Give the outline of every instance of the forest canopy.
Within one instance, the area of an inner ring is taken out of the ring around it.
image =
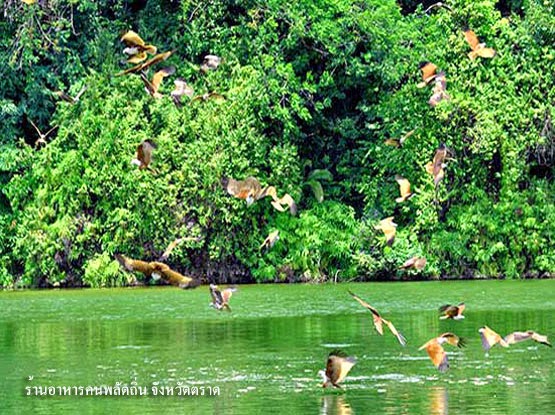
[[[551,120],[555,114],[555,2],[550,0],[449,0],[443,3],[384,0],[135,1],[45,0],[33,1],[5,0],[0,23],[0,147],[0,287],[109,286],[130,284],[132,275],[117,264],[115,253],[154,262],[172,241],[181,239],[166,260],[174,269],[207,282],[265,282],[379,280],[435,278],[517,278],[554,276],[555,254],[555,130]],[[254,176],[263,188],[273,185],[278,196],[290,195],[297,207],[296,215],[276,209],[266,196],[249,203],[228,193],[225,186],[229,179],[242,180]],[[135,73],[119,74],[132,67],[120,38],[131,29],[159,53],[172,52],[167,59]],[[496,54],[492,57],[469,57],[468,28]],[[149,168],[139,168],[131,162],[144,141],[154,143]],[[185,81],[192,93],[176,102],[171,94],[176,80]],[[386,242],[381,220],[393,216],[395,239]],[[167,68],[157,91],[144,91],[157,71]],[[401,269],[409,258],[426,258],[425,268]],[[207,54],[222,58],[216,68],[202,68]],[[427,61],[438,68],[427,81],[421,69]],[[410,182],[410,194],[400,199],[400,179]],[[280,238],[271,245],[261,246],[268,235],[277,229]]]

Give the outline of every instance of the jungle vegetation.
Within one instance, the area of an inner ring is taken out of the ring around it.
[[[554,277],[555,268],[555,126],[555,0],[446,0],[447,8],[409,0],[182,0],[66,0],[2,1],[0,27],[0,287],[111,286],[128,284],[131,276],[115,261],[114,254],[155,261],[174,238],[185,238],[166,260],[173,268],[207,282],[266,282],[376,280],[443,278],[505,278]],[[138,74],[118,75],[127,65],[120,36],[131,29],[160,52],[175,51],[161,66],[174,65],[175,73],[162,81],[159,100],[146,93]],[[266,198],[249,205],[226,193],[221,178],[243,179],[251,176],[293,197],[299,207],[296,216],[275,210]],[[418,88],[422,61],[432,61],[446,76],[449,98],[432,107],[428,103],[432,87]],[[197,94],[218,93],[225,99],[185,99],[182,106],[175,105],[170,96],[175,78],[184,79]],[[469,59],[463,28],[471,28],[484,43],[498,51],[492,59]],[[443,180],[436,186],[425,168],[442,142],[450,150]],[[148,139],[156,143],[150,169],[140,169],[130,163],[140,143]],[[390,215],[398,226],[394,243],[389,246],[376,225]],[[396,174],[409,179],[415,196],[400,204]],[[427,258],[427,266],[419,271],[398,269],[409,258],[416,255]],[[217,70],[202,72],[198,68],[208,53],[223,58]],[[270,250],[259,249],[267,234],[279,229],[279,239]],[[56,91],[76,95],[87,87],[75,104],[61,100]],[[384,144],[385,140],[401,137],[414,130],[400,148]],[[42,142],[32,123],[43,133],[55,128]]]

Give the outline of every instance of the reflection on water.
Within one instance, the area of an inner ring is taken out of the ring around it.
[[[0,293],[0,398],[2,414],[35,413],[159,413],[162,405],[165,413],[255,414],[268,412],[268,407],[289,415],[313,413],[329,414],[370,413],[399,414],[453,414],[497,414],[548,413],[555,405],[554,350],[531,342],[491,350],[487,357],[482,349],[478,329],[486,323],[502,333],[530,329],[553,336],[555,331],[552,315],[555,308],[552,294],[555,281],[493,283],[372,284],[307,286],[244,286],[231,313],[219,313],[208,307],[208,290],[183,291],[170,289],[118,290],[89,290],[57,292]],[[28,397],[24,395],[25,386],[114,385],[119,382],[127,386],[134,382],[149,389],[153,386],[174,388],[178,385],[221,388],[220,396],[77,397],[71,396]],[[448,330],[468,339],[468,347],[460,350],[447,349],[451,368],[447,373],[439,373],[418,347],[431,337]],[[343,384],[343,390],[322,390],[317,372],[324,367],[329,352],[338,346],[358,360]],[[407,347],[401,347],[393,336],[379,336],[373,327],[371,315],[348,297],[347,288],[353,288],[391,318],[408,339]],[[465,321],[439,321],[437,307],[455,292],[468,303]],[[486,297],[494,299],[494,308],[479,300]],[[532,307],[526,298],[535,300]]]
[[[329,394],[322,397],[322,402],[320,414],[323,415],[352,415],[353,413],[351,406],[347,403],[344,395],[333,394]]]
[[[429,415],[448,415],[448,393],[446,388],[442,386],[437,386],[429,389],[429,398],[430,406]]]

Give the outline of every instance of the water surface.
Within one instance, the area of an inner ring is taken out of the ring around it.
[[[494,347],[487,357],[482,350],[477,330],[485,323],[503,335],[513,331],[531,329],[554,337],[555,281],[539,281],[481,281],[323,285],[242,285],[232,298],[233,313],[219,312],[209,307],[208,287],[185,291],[173,288],[145,288],[8,292],[0,293],[0,400],[0,413],[189,413],[242,414],[277,413],[300,414],[420,414],[512,414],[555,413],[554,349],[528,341],[505,349]],[[26,386],[113,386],[118,382],[129,386],[132,382],[149,388],[149,396],[26,396]],[[328,351],[340,347],[359,361],[345,381],[343,391],[321,389],[317,372],[324,367]],[[439,374],[419,345],[447,330],[469,339],[466,349],[447,348],[452,369]],[[370,314],[347,294],[347,288],[369,301],[409,339],[404,349],[388,331],[381,337],[374,330]],[[179,383],[191,387],[220,387],[221,396],[152,396],[150,387],[175,386]],[[437,306],[466,301],[465,321],[439,321]]]

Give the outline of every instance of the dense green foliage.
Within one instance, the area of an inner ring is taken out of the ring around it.
[[[3,3],[5,19],[0,22],[1,87],[0,106],[0,285],[83,284],[95,286],[126,284],[129,278],[113,261],[113,253],[155,261],[174,238],[189,237],[167,260],[174,268],[210,281],[297,281],[457,276],[474,277],[552,276],[555,269],[554,201],[555,130],[551,121],[555,114],[555,2],[533,0],[498,4],[491,0],[449,2],[452,12],[443,7],[424,14],[422,6],[401,8],[394,0],[212,1],[40,1],[32,6],[10,0]],[[119,36],[131,28],[161,51],[176,50],[167,62],[176,67],[176,74],[162,83],[162,100],[146,95],[139,75],[115,76],[125,66]],[[276,211],[265,198],[250,206],[228,195],[220,183],[223,177],[242,179],[251,175],[293,196],[300,208],[297,217]],[[421,79],[418,62],[429,60],[446,72],[450,99],[433,108],[427,102],[432,90],[415,86]],[[224,95],[226,100],[191,101],[178,108],[169,97],[174,78],[183,77],[199,94],[215,91]],[[441,142],[454,154],[437,189],[424,169]],[[462,28],[471,26],[481,40],[499,52],[493,59],[470,60]],[[130,165],[138,144],[147,138],[156,142],[151,171]],[[398,237],[390,248],[374,225],[386,216],[395,216]],[[394,174],[409,178],[416,196],[401,204],[395,202],[399,189]],[[397,270],[412,255],[425,255],[429,265],[420,272]],[[206,53],[223,56],[219,69],[203,74],[198,67]],[[75,105],[60,101],[52,92],[61,89],[75,96],[85,84],[88,88]],[[281,238],[267,254],[258,249],[267,234],[279,228]],[[384,145],[384,139],[398,136],[415,129],[401,149]],[[45,146],[34,147],[38,137],[31,120],[44,132],[57,125]]]

